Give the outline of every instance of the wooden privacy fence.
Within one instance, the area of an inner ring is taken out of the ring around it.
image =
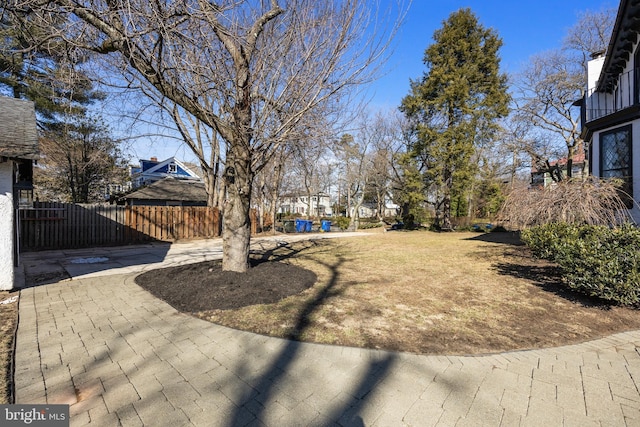
[[[126,206],[125,210],[124,233],[126,242],[135,242],[149,240],[172,241],[176,240],[219,237],[220,233],[220,223],[219,212],[217,208],[199,207],[135,206]]]
[[[171,241],[187,239],[210,238],[219,237],[221,228],[220,214],[218,208],[200,207],[152,206],[83,205],[78,204],[35,202],[33,208],[19,209],[18,214],[19,244],[21,251],[28,251],[52,249],[79,248],[97,246],[134,244],[152,241]],[[255,232],[255,215],[252,215],[252,232]]]

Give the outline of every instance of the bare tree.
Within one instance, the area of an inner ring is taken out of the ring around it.
[[[212,206],[219,207],[225,195],[225,187],[221,177],[224,151],[222,142],[219,139],[219,135],[212,129],[203,124],[201,120],[183,111],[174,104],[169,113],[183,141],[195,155],[202,173],[202,178],[204,182],[207,195],[207,205]],[[166,106],[167,103],[162,103]]]
[[[105,202],[105,190],[109,184],[123,184],[126,179],[126,165],[120,147],[120,141],[112,137],[109,129],[98,117],[79,117],[72,123],[68,118],[65,123],[42,132],[39,141],[42,158],[34,172],[37,195],[45,200],[56,200],[75,203]]]
[[[368,177],[366,173],[369,165],[369,151],[370,141],[365,138],[356,137],[350,134],[343,134],[339,140],[335,141],[333,148],[334,155],[339,160],[339,171],[340,179],[344,184],[344,188],[346,199],[346,214],[350,219],[350,227],[357,229],[359,220],[359,211],[364,199],[368,184]]]
[[[392,195],[394,180],[397,176],[397,159],[399,151],[403,149],[403,132],[407,125],[405,117],[397,110],[379,111],[375,116],[368,118],[366,124],[369,128],[368,134],[372,143],[369,167],[367,171],[369,186],[367,200],[375,204],[377,218],[382,220],[385,215],[386,202],[392,199]]]
[[[575,56],[575,61],[581,63],[585,76],[587,71],[587,63],[591,58],[592,54],[604,51],[607,47],[615,21],[616,13],[616,8],[606,8],[598,11],[586,11],[579,14],[577,22],[568,30],[563,44],[564,50],[569,52]]]
[[[615,18],[615,10],[608,9],[597,12],[583,12],[573,27],[569,29],[561,49],[541,53],[532,57],[527,68],[514,79],[516,109],[515,118],[536,127],[539,134],[545,133],[562,140],[567,160],[567,177],[571,178],[574,157],[582,147],[583,142],[580,136],[580,109],[575,106],[575,102],[582,99],[586,85],[586,65],[592,53],[606,49]],[[540,170],[551,172],[553,179],[558,181],[564,178],[560,170],[552,166],[545,154],[531,149],[533,145],[529,144],[527,148]]]
[[[264,231],[265,227],[265,219],[269,224],[274,235],[276,231],[275,227],[277,216],[278,204],[290,154],[288,150],[282,150],[271,159],[270,163],[259,172],[256,177],[255,193],[257,200],[258,209],[261,215],[260,222],[260,226]]]
[[[413,149],[417,141],[415,127],[405,115],[398,112],[389,118],[393,129],[391,150],[392,160],[390,165],[391,179],[391,185],[390,190],[393,201],[399,205],[399,214],[408,226],[412,226],[411,222],[416,220],[421,223],[424,219],[425,207],[428,203],[435,207],[437,203],[437,197],[433,197],[429,200],[423,177],[426,160],[421,152],[416,153]]]
[[[580,137],[580,110],[573,106],[574,102],[581,98],[584,87],[584,79],[580,65],[573,62],[564,54],[560,50],[537,55],[531,58],[529,67],[519,76],[517,84],[517,108],[516,117],[525,122],[529,122],[538,129],[556,135],[561,138],[566,148],[567,164],[567,175],[571,176],[572,165],[574,156],[582,141]]]
[[[309,137],[292,147],[290,162],[295,175],[295,184],[298,194],[304,193],[307,207],[306,212],[307,219],[318,212],[312,212],[313,207],[312,202],[312,197],[322,191],[320,180],[321,166],[324,162],[323,158],[327,148],[326,143],[321,139]]]
[[[393,151],[388,147],[378,147],[372,155],[371,163],[371,167],[369,171],[370,192],[373,203],[376,205],[375,214],[378,220],[382,220],[385,215],[386,202],[389,194],[391,183],[391,164],[393,161]]]
[[[226,148],[223,178],[227,196],[223,209],[223,270],[243,272],[248,268],[250,233],[249,213],[253,178],[298,130],[298,125],[307,114],[322,110],[325,117],[333,117],[352,89],[371,80],[398,22],[371,9],[371,2],[362,0],[319,2],[314,0],[226,1],[219,2],[178,0],[170,2],[149,2],[145,0],[54,0],[45,3],[39,0],[7,0],[7,8],[17,11],[31,9],[46,22],[49,17],[67,18],[61,32],[52,35],[89,51],[104,55],[119,67],[121,74],[153,96],[165,109],[190,115],[218,136]]]
[[[350,226],[357,229],[359,220],[359,212],[370,189],[375,189],[375,183],[376,175],[380,170],[382,160],[378,155],[390,147],[392,138],[392,130],[389,119],[382,113],[372,114],[364,112],[360,117],[357,131],[354,135],[344,134],[333,146],[334,155],[340,162],[340,174],[345,186],[347,201],[347,214],[351,219]]]

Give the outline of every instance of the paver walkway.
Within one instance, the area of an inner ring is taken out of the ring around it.
[[[233,426],[256,425],[279,426],[544,426],[640,426],[640,376],[640,331],[624,333],[588,343],[544,350],[515,352],[477,357],[428,356],[292,342],[228,329],[180,313],[134,284],[135,273],[108,275],[104,272],[22,290],[16,354],[16,403],[70,403],[71,426]]]

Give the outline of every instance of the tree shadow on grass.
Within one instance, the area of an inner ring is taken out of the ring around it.
[[[533,262],[523,263],[499,263],[492,265],[500,275],[506,275],[526,280],[546,292],[554,294],[566,300],[580,305],[584,307],[591,307],[610,311],[612,304],[601,299],[582,294],[572,290],[565,285],[562,278],[563,272],[561,267],[541,260],[531,260],[538,262],[534,264]]]
[[[521,240],[519,232],[492,232],[465,239],[469,240],[503,244],[508,246],[504,251],[504,256],[514,260],[514,262],[502,262],[491,265],[500,274],[526,280],[546,292],[554,294],[564,299],[585,307],[591,307],[606,310],[611,309],[612,304],[604,300],[579,293],[570,289],[563,282],[563,271],[561,267],[547,261],[534,258]],[[485,256],[484,251],[478,256]]]
[[[262,241],[259,248],[252,249],[250,253],[251,254],[250,263],[252,267],[265,262],[282,262],[300,255],[305,252],[320,245],[319,240],[306,240],[308,241],[298,242],[295,246],[290,242],[282,241],[274,242],[265,246]]]
[[[465,240],[477,241],[481,241],[489,243],[497,243],[515,246],[522,246],[525,244],[521,241],[519,232],[491,232],[487,233],[483,232],[482,233],[478,233],[478,235],[473,237],[464,239]]]

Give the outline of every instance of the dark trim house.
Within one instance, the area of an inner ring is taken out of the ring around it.
[[[623,192],[631,215],[637,223],[640,222],[640,210],[634,200],[640,200],[640,50],[639,46],[640,26],[640,0],[621,0],[607,52],[594,54],[592,59],[588,64],[588,86],[582,105],[582,117],[583,121],[582,136],[589,149],[589,162],[592,175],[605,178],[618,178],[624,181]]]

